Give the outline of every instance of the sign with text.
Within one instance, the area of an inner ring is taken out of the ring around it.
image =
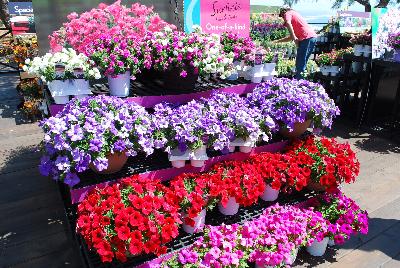
[[[200,24],[204,32],[220,34],[224,32],[231,32],[239,34],[241,36],[245,37],[249,36],[250,30],[250,0],[185,0],[185,31],[190,32],[193,25]]]
[[[33,11],[32,2],[8,2],[8,10],[9,10],[11,26],[13,35],[30,34],[35,33],[35,26],[34,15]]]
[[[339,13],[338,11],[340,32],[343,33],[357,33],[362,32],[366,30],[370,30],[371,28],[371,13],[367,12],[344,11],[343,11],[340,11]]]

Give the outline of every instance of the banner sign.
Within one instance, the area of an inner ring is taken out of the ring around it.
[[[33,34],[36,32],[35,29],[34,13],[33,12],[32,2],[8,2],[8,10],[9,10],[11,26],[13,35],[29,34]]]
[[[231,32],[239,34],[241,36],[245,37],[249,36],[250,30],[250,0],[185,0],[184,16],[185,28],[186,33],[192,30],[193,25],[200,25],[204,32],[220,34],[224,32]]]
[[[371,28],[371,13],[367,12],[344,11],[339,11],[341,12],[338,12],[339,22],[340,32],[343,33],[357,33],[362,32],[366,30],[370,30]]]

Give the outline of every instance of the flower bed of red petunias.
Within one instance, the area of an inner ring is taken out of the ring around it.
[[[302,158],[303,167],[307,167],[311,169],[311,180],[324,186],[327,188],[335,188],[342,183],[350,183],[354,181],[359,172],[360,165],[355,154],[351,149],[349,144],[345,143],[339,143],[333,138],[330,139],[325,137],[317,138],[314,136],[309,136],[304,140],[297,140],[288,148],[287,153],[288,155]]]
[[[94,248],[100,256],[103,262],[111,262],[114,257],[123,263],[130,256],[139,255],[143,253],[154,253],[158,255],[166,253],[167,248],[163,245],[179,235],[178,227],[181,222],[179,215],[179,206],[175,194],[157,180],[149,179],[143,179],[138,176],[123,179],[120,183],[101,189],[97,189],[86,198],[78,207],[77,231],[82,235],[90,248]]]

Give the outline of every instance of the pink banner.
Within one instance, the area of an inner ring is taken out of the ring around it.
[[[231,32],[236,33],[243,37],[248,37],[250,32],[250,0],[201,0],[200,15],[201,26],[204,32],[211,33],[220,34],[224,32]]]
[[[248,154],[239,152],[212,158],[206,161],[204,167],[198,168],[188,165],[182,168],[171,168],[160,170],[153,171],[140,174],[142,176],[148,178],[154,178],[160,179],[165,181],[184,173],[200,172],[204,172],[209,170],[215,164],[223,161],[238,160],[238,161],[248,159],[250,155],[256,154],[264,152],[277,152],[283,150],[287,143],[288,142],[284,141],[254,148],[251,153]],[[71,189],[70,191],[72,204],[80,203],[84,199],[88,192],[96,187],[102,188],[113,184],[118,182],[118,180],[114,180],[85,187],[76,189]]]
[[[126,100],[134,102],[146,108],[152,108],[157,104],[165,102],[175,104],[186,103],[190,101],[202,98],[206,98],[210,97],[212,93],[216,91],[220,92],[231,93],[235,93],[240,95],[249,93],[253,91],[257,84],[253,83],[249,84],[243,84],[220,89],[216,89],[205,91],[187,94],[174,95],[154,96],[134,97],[130,97]],[[51,104],[49,108],[51,116],[54,116],[63,109],[64,105],[60,104]]]

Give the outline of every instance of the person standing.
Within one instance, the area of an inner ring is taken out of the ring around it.
[[[274,41],[277,42],[283,42],[294,41],[297,47],[296,66],[296,73],[295,78],[299,79],[303,78],[302,74],[306,69],[307,63],[315,48],[317,34],[301,15],[297,12],[288,7],[282,7],[280,10],[279,17],[283,18],[286,27],[288,28],[290,35],[284,38]]]

